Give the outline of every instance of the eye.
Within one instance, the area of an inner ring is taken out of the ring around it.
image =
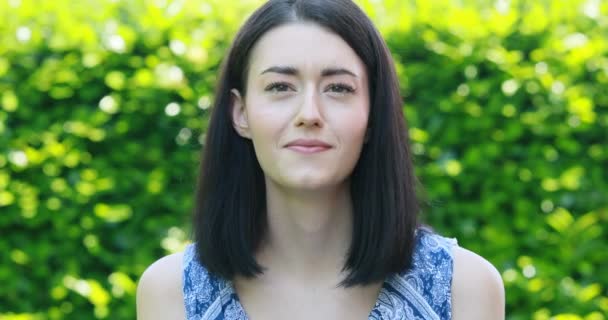
[[[332,84],[327,87],[326,91],[329,91],[341,94],[345,94],[352,93],[356,90],[351,86],[343,83],[335,83],[337,84]]]
[[[289,84],[284,82],[274,82],[265,87],[265,91],[270,92],[276,93],[277,92],[285,92],[289,90],[290,88]]]

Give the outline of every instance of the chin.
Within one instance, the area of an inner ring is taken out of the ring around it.
[[[329,177],[324,177],[308,175],[304,175],[297,177],[290,177],[284,180],[285,182],[284,187],[292,189],[306,190],[311,191],[323,189],[334,188],[341,183]]]

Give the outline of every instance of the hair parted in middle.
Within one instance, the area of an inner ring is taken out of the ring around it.
[[[292,23],[314,23],[341,37],[355,52],[365,65],[369,81],[370,112],[368,122],[369,134],[358,161],[350,177],[350,187],[353,211],[353,234],[343,270],[349,273],[339,285],[348,287],[382,281],[391,273],[401,272],[410,268],[415,244],[415,233],[418,226],[419,205],[416,194],[418,184],[414,173],[406,123],[404,118],[398,80],[390,52],[380,34],[366,14],[351,0],[270,0],[254,12],[238,32],[222,65],[199,171],[193,216],[193,230],[198,260],[209,272],[230,280],[237,274],[252,278],[264,271],[253,256],[267,231],[266,198],[264,174],[256,157],[252,141],[240,136],[233,127],[231,113],[231,89],[238,89],[244,97],[247,93],[246,82],[251,50],[263,34],[276,27]]]

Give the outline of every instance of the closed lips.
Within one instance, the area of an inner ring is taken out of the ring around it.
[[[332,147],[331,145],[322,141],[318,140],[306,140],[301,139],[290,142],[285,147],[299,146],[300,147],[308,147],[312,148],[313,147],[330,148]]]

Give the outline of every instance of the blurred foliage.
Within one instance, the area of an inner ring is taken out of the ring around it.
[[[188,239],[195,175],[207,123],[218,66],[239,25],[261,1],[177,1],[68,1],[0,0],[0,245],[0,319],[134,319],[136,281],[146,267],[161,256],[181,249]],[[608,312],[608,224],[608,1],[530,1],[358,0],[379,27],[394,55],[400,77],[418,174],[425,188],[425,219],[443,234],[459,238],[459,243],[489,259],[501,272],[506,286],[508,320],[602,320]]]

